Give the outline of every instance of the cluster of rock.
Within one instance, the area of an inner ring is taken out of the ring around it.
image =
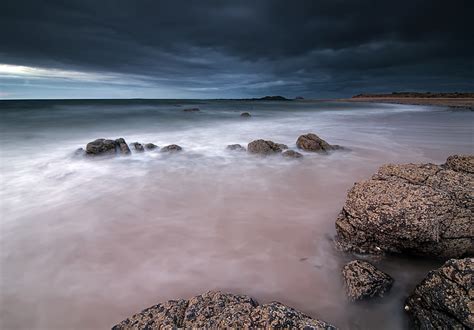
[[[372,178],[355,184],[349,192],[344,206],[336,222],[337,235],[336,242],[340,249],[362,253],[379,254],[385,252],[406,253],[444,258],[461,257],[474,254],[474,223],[473,219],[474,203],[474,156],[456,156],[449,157],[444,165],[425,164],[383,165]]]
[[[441,258],[461,258],[474,255],[474,223],[473,219],[474,201],[474,155],[466,156],[455,155],[449,157],[444,165],[424,164],[385,165],[370,179],[355,184],[348,194],[346,202],[336,222],[337,235],[336,244],[342,250],[360,253],[378,254],[386,252],[393,253],[406,253]],[[414,327],[422,329],[474,329],[474,258],[449,259],[442,267],[429,273],[407,299],[405,309],[414,318]],[[389,275],[379,270],[368,262],[357,260],[344,265],[342,272],[347,294],[352,301],[377,296],[383,296],[392,286],[393,280]]]
[[[80,148],[76,151],[76,155],[98,156],[113,155],[128,155],[132,153],[130,146],[135,152],[140,153],[146,150],[150,151],[151,150],[160,149],[156,144],[150,143],[142,144],[138,142],[133,142],[129,146],[123,138],[119,138],[114,140],[101,138],[88,143],[85,149]],[[173,144],[161,148],[160,152],[174,152],[182,150],[180,146]]]
[[[114,330],[145,329],[149,330],[167,328],[205,329],[228,328],[280,328],[336,329],[335,327],[325,322],[310,317],[292,308],[276,302],[260,305],[253,299],[244,295],[225,294],[219,291],[209,291],[209,292],[196,296],[188,300],[171,300],[148,308],[124,320],[112,328]]]
[[[284,144],[278,143],[268,140],[259,139],[253,141],[248,144],[247,149],[239,144],[228,145],[226,149],[236,151],[243,151],[247,150],[249,154],[254,154],[264,156],[281,154],[284,158],[300,158],[304,155],[294,150],[288,150],[288,146]],[[308,133],[297,138],[296,144],[297,148],[301,149],[308,152],[315,152],[326,153],[332,150],[342,149],[342,147],[335,145],[331,145],[313,133]]]
[[[131,154],[130,146],[134,152],[141,153],[150,150],[160,149],[155,144],[151,143],[144,144],[137,142],[133,142],[129,146],[123,138],[114,140],[106,139],[98,139],[87,144],[86,150],[80,148],[76,151],[76,155],[81,155],[85,154],[89,156],[116,155],[118,154],[125,155]],[[229,151],[249,151],[247,153],[265,156],[269,155],[280,154],[286,158],[300,158],[304,155],[294,150],[288,150],[288,146],[284,144],[278,143],[268,140],[259,139],[253,141],[248,144],[247,148],[239,144],[233,144],[226,146]],[[319,152],[326,153],[331,150],[341,149],[341,147],[336,145],[331,145],[313,133],[308,133],[297,138],[296,145],[299,149],[310,152]],[[161,148],[160,152],[177,152],[182,150],[181,146],[173,144]],[[200,111],[196,107],[189,109],[185,109],[182,111]],[[242,116],[247,117],[251,115],[248,113],[242,113]]]

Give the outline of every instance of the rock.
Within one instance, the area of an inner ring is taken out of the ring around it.
[[[313,329],[337,329],[327,323],[310,317],[289,307],[277,302],[263,305],[259,305],[254,299],[244,295],[227,294],[217,291],[210,291],[201,295],[196,296],[188,300],[172,300],[149,308],[129,318],[114,326],[112,330],[144,329],[179,328],[195,329],[240,328],[300,328],[309,327]]]
[[[455,155],[448,157],[448,158],[445,165],[446,167],[455,171],[461,172],[474,173],[474,157],[466,155]]]
[[[239,144],[231,144],[226,147],[226,149],[233,151],[246,151],[245,147],[244,147]]]
[[[131,143],[131,146],[136,150],[134,151],[140,152],[144,152],[144,148],[143,145],[137,142],[133,142],[135,143]]]
[[[374,266],[368,262],[359,260],[355,260],[348,263],[343,267],[342,272],[345,284],[346,292],[349,298],[354,301],[377,296],[382,297],[385,292],[389,291],[393,283],[393,279],[387,274],[379,270]]]
[[[182,150],[182,146],[181,148],[180,146],[175,144],[171,144],[171,145],[166,146],[161,149],[161,152],[178,152]]]
[[[336,245],[343,250],[377,254],[387,252],[407,253],[445,258],[469,256],[474,254],[474,223],[472,214],[474,206],[474,178],[472,162],[474,156],[451,156],[445,165],[423,164],[383,165],[372,178],[355,184],[349,192],[344,206],[336,222]]]
[[[242,117],[248,118],[251,117],[251,114],[248,112],[244,112],[239,115]]]
[[[285,146],[287,145],[274,143],[273,141],[268,141],[262,139],[256,140],[255,140],[249,143],[247,149],[249,153],[265,155],[278,153],[282,152],[283,149],[287,149],[289,147]]]
[[[302,154],[293,150],[287,150],[282,153],[282,155],[283,157],[288,158],[302,158],[303,156]]]
[[[442,267],[430,272],[424,280],[417,286],[412,294],[408,298],[404,309],[414,318],[415,328],[422,329],[474,329],[474,258],[467,258],[465,259],[452,259],[447,261]]]
[[[299,136],[296,142],[297,147],[306,151],[317,152],[327,152],[333,150],[341,149],[342,147],[335,145],[331,145],[324,140],[320,138],[315,134],[310,133],[303,135]]]
[[[152,143],[149,143],[145,144],[145,149],[149,150],[153,150],[157,148],[158,146]]]
[[[90,156],[105,155],[109,155],[118,153],[125,154],[129,154],[130,150],[128,146],[123,138],[120,138],[115,140],[103,139],[98,139],[87,144],[86,149],[86,154]]]
[[[116,145],[118,148],[119,153],[124,154],[130,154],[131,152],[127,144],[123,138],[120,138],[115,140]]]
[[[182,110],[185,112],[198,112],[201,110],[198,108],[187,108]]]

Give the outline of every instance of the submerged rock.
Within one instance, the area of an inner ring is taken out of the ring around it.
[[[201,110],[198,108],[187,108],[182,110],[185,112],[197,112]]]
[[[337,145],[331,145],[324,140],[319,137],[316,134],[310,133],[303,135],[299,136],[296,142],[298,148],[306,151],[315,152],[327,152],[333,150],[341,149],[341,147]]]
[[[137,142],[133,142],[135,143],[131,143],[131,145],[134,149],[135,151],[140,152],[144,152],[145,149],[144,149],[143,145]]]
[[[255,140],[249,143],[247,149],[249,153],[265,155],[280,153],[283,150],[288,148],[286,145],[282,144],[275,143],[272,141],[265,140],[261,139],[257,140]]]
[[[226,147],[226,149],[233,151],[246,151],[245,147],[241,146],[243,145],[237,144],[231,144]]]
[[[123,138],[120,138],[115,140],[105,139],[97,139],[87,144],[86,149],[86,154],[91,156],[106,155],[110,155],[118,153],[125,154],[130,154],[130,150],[128,146]]]
[[[430,272],[427,276],[415,289],[406,302],[405,310],[413,317],[416,329],[474,329],[474,258],[467,258],[458,260],[452,259],[448,261],[440,268]]]
[[[248,112],[244,112],[239,115],[242,117],[247,118],[251,117],[251,114]]]
[[[362,253],[404,252],[413,254],[433,256],[441,258],[461,257],[474,254],[474,223],[473,219],[474,197],[474,177],[473,156],[451,156],[445,165],[423,164],[383,165],[372,178],[355,184],[349,192],[344,206],[336,222],[336,243],[342,249]]]
[[[149,143],[145,144],[145,149],[149,150],[153,150],[157,148],[158,146],[152,143]]]
[[[75,156],[84,156],[85,154],[85,150],[83,148],[79,148],[75,150],[74,155]]]
[[[323,321],[313,319],[306,315],[282,304],[277,302],[261,305],[248,296],[228,294],[217,291],[210,291],[201,295],[196,296],[188,300],[173,300],[147,308],[140,313],[136,314],[114,326],[113,330],[143,329],[180,328],[214,328],[292,328],[337,329]]]
[[[303,156],[302,154],[293,150],[287,150],[282,153],[282,155],[283,157],[288,158],[302,158]]]
[[[385,292],[389,291],[393,283],[393,279],[387,274],[379,270],[374,266],[368,262],[359,260],[355,260],[348,263],[343,267],[342,272],[345,284],[346,292],[349,298],[354,301],[377,296],[382,297]]]
[[[171,144],[171,145],[166,146],[161,149],[161,152],[178,152],[182,150],[182,146],[181,148],[180,146],[175,144]]]

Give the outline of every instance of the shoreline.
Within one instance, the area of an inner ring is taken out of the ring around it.
[[[414,105],[441,106],[445,106],[456,109],[464,109],[474,111],[474,98],[433,98],[411,97],[356,97],[358,98],[337,99],[337,101],[348,102],[361,102],[393,104]]]

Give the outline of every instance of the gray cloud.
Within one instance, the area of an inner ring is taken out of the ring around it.
[[[302,95],[312,97],[347,96],[364,91],[419,90],[474,90],[474,29],[470,26],[474,4],[470,0],[436,1],[422,0],[380,1],[344,1],[338,0],[316,1],[170,1],[79,0],[61,1],[7,0],[0,3],[0,63],[113,75],[137,92],[142,88],[148,97],[153,97],[153,87],[164,88],[172,94],[194,97],[226,97],[255,96],[265,94]]]

